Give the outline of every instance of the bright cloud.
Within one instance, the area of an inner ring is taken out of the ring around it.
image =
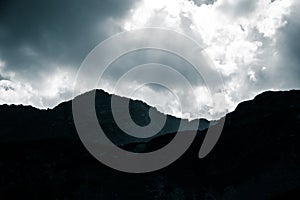
[[[222,75],[224,80],[224,85],[226,96],[225,102],[219,102],[216,109],[220,111],[233,110],[238,103],[242,101],[253,97],[263,90],[272,89],[282,89],[279,87],[272,87],[266,79],[270,78],[278,68],[273,62],[274,58],[280,50],[276,48],[278,31],[286,26],[288,22],[286,18],[290,15],[294,0],[261,0],[257,1],[249,0],[219,0],[213,3],[207,4],[207,1],[198,1],[196,5],[193,1],[181,0],[143,0],[133,8],[128,16],[123,22],[123,26],[124,30],[133,30],[148,27],[159,27],[174,30],[185,34],[199,42],[201,46],[205,47],[205,52]],[[204,100],[209,96],[207,92],[202,91],[202,100],[196,99],[185,91],[181,91],[181,96],[187,96],[191,98],[190,107],[188,111],[192,116],[197,117],[216,118],[215,112],[208,108],[204,114],[201,108],[211,105],[203,101],[203,97],[205,93]],[[198,105],[201,111],[195,109],[195,101]],[[151,100],[139,97],[146,100],[151,104]],[[200,84],[198,88],[203,88]],[[161,108],[163,112],[165,108]]]
[[[39,108],[45,108],[52,107],[56,106],[58,102],[64,101],[68,100],[72,98],[72,90],[74,74],[71,70],[67,71],[66,69],[57,68],[54,72],[47,74],[47,77],[44,73],[42,79],[39,83],[33,83],[22,81],[22,78],[6,69],[5,68],[5,62],[1,61],[0,64],[0,74],[2,78],[0,81],[0,104],[15,104],[32,105]]]

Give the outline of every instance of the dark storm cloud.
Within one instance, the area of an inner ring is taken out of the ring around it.
[[[51,68],[51,64],[74,66],[78,67],[81,62],[92,48],[114,31],[119,31],[111,24],[113,19],[120,18],[125,15],[135,1],[131,0],[94,0],[90,1],[76,0],[68,0],[64,1],[56,0],[46,1],[34,0],[20,1],[9,0],[0,2],[0,59],[5,61],[7,69],[14,71],[18,71],[29,76],[36,71],[46,70]]]

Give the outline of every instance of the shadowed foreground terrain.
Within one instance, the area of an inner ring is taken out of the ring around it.
[[[92,157],[82,144],[77,135],[72,119],[71,102],[66,102],[50,110],[40,110],[25,106],[0,106],[0,199],[19,199],[23,198],[36,199],[250,199],[300,199],[300,91],[287,91],[285,92],[266,92],[257,96],[254,100],[241,103],[234,112],[227,115],[224,129],[218,143],[209,155],[202,159],[198,159],[198,153],[209,124],[207,120],[200,120],[197,136],[192,145],[181,158],[166,168],[155,172],[143,174],[130,174],[116,171],[105,166]],[[167,115],[167,123],[158,135],[147,139],[137,139],[125,135],[115,124],[110,111],[110,95],[102,91],[97,91],[96,104],[96,109],[100,124],[114,143],[125,149],[136,152],[148,152],[161,148],[173,138],[181,120]],[[148,111],[150,107],[139,101],[130,101],[130,112],[133,119],[138,125],[146,125],[149,121]],[[187,135],[190,122],[184,121]]]

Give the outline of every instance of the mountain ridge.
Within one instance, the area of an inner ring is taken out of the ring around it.
[[[88,152],[79,139],[72,121],[71,104],[62,104],[54,110],[44,111],[37,111],[33,109],[12,109],[8,106],[0,107],[0,196],[6,199],[19,199],[25,196],[34,199],[140,199],[225,199],[237,200],[268,199],[287,199],[292,193],[295,200],[300,198],[300,91],[294,90],[286,92],[267,92],[252,100],[239,105],[235,111],[227,115],[221,136],[214,148],[205,158],[199,159],[198,154],[206,133],[207,129],[198,130],[198,134],[189,149],[176,161],[165,168],[151,173],[141,174],[128,174],[114,170],[100,163]],[[169,132],[149,139],[145,141],[127,140],[111,136],[110,139],[123,149],[134,152],[150,152],[161,148],[171,140],[177,132]],[[140,124],[148,124],[149,118],[139,118],[149,111],[144,104],[132,104],[137,106],[132,110],[137,111],[133,118],[137,117]],[[107,118],[104,125],[113,133],[123,135],[110,120],[112,116],[105,111]],[[101,94],[95,99],[102,104],[98,107],[109,111],[110,99],[101,99]],[[172,119],[167,122],[169,127],[165,127],[166,131],[173,130],[178,121]],[[18,137],[27,137],[30,139],[17,141]],[[103,123],[100,118],[99,124]]]
[[[39,109],[32,106],[14,105],[0,105],[0,113],[3,113],[0,117],[0,125],[8,121],[9,124],[16,119],[21,122],[21,125],[26,126],[26,119],[32,115],[38,115],[30,118],[28,124],[30,124],[32,120],[42,121],[43,124],[41,129],[49,128],[50,131],[59,132],[62,134],[58,138],[70,138],[70,132],[74,135],[74,132],[76,132],[72,114],[72,101],[90,94],[95,91],[98,97],[99,101],[95,101],[99,104],[96,110],[102,112],[104,109],[104,118],[108,118],[107,115],[113,121],[113,117],[110,112],[110,102],[112,95],[123,100],[128,100],[128,98],[110,94],[102,90],[93,90],[77,96],[73,100],[60,103],[59,105],[52,109]],[[166,115],[154,108],[158,113],[165,116],[172,121],[170,126],[163,133],[169,133],[176,132],[176,127],[178,128],[180,121],[185,124],[185,129],[188,130],[189,124],[192,123],[199,123],[199,129],[200,131],[208,128],[209,124],[217,122],[217,120],[211,121],[202,118],[195,120],[189,121],[185,119],[178,118],[171,115]],[[258,95],[251,100],[242,102],[236,107],[235,111],[229,113],[223,117],[230,116],[240,110],[246,110],[242,107],[246,107],[271,95],[270,99],[276,96],[280,97],[285,94],[299,93],[299,90],[291,90],[289,91],[266,91]],[[148,111],[152,107],[142,101],[129,99],[131,103],[137,107],[136,111],[137,115],[136,117],[140,120],[142,125],[147,125],[150,119],[148,115]],[[41,119],[48,117],[55,124],[49,124]],[[19,137],[25,140],[31,137],[24,135]],[[63,131],[55,129],[55,126],[62,127]],[[3,130],[0,134],[0,140],[3,140]],[[10,133],[15,134],[19,131],[18,130],[14,130]],[[117,124],[108,122],[113,126],[118,126]],[[31,127],[26,127],[29,132]],[[19,117],[23,112],[22,118]],[[14,139],[18,140],[17,135]],[[140,114],[141,112],[143,116],[141,118]],[[48,129],[43,131],[48,132]],[[47,135],[51,138],[50,134]],[[10,116],[7,120],[7,116]],[[116,131],[120,133],[120,130]],[[67,124],[68,126],[62,125]],[[69,135],[66,135],[67,132]]]
[[[169,114],[164,113],[160,111],[154,106],[152,106],[146,102],[140,99],[132,99],[125,96],[115,95],[117,94],[110,93],[102,89],[95,89],[80,94],[69,100],[64,101],[59,103],[55,106],[51,108],[39,108],[32,105],[26,104],[11,104],[3,103],[5,104],[0,104],[0,108],[2,106],[15,107],[19,107],[32,108],[41,111],[47,111],[56,109],[56,108],[62,106],[60,105],[65,104],[71,102],[76,98],[84,95],[93,91],[98,91],[103,92],[110,96],[114,95],[122,98],[130,99],[130,100],[142,103],[157,110],[159,112],[165,115],[167,115],[180,119],[186,119],[184,118],[176,117],[176,116]],[[228,114],[235,111],[238,106],[246,102],[250,102],[261,96],[268,94],[275,93],[295,92],[300,91],[300,90],[296,89],[293,89],[289,90],[270,90],[264,91],[254,96],[253,98],[247,99],[237,104],[236,108],[232,111],[227,113]],[[207,120],[206,118],[201,117],[194,120],[198,120],[203,119]],[[214,120],[209,120],[207,121],[216,121],[220,119],[216,119]],[[227,115],[223,116],[224,117]]]

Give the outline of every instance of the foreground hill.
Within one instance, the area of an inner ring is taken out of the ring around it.
[[[274,199],[299,199],[300,181],[300,91],[287,91],[285,92],[266,92],[249,101],[241,103],[234,112],[227,115],[224,128],[220,139],[211,153],[203,159],[198,159],[198,153],[206,132],[204,128],[208,126],[209,122],[205,120],[201,120],[196,139],[188,151],[178,161],[163,169],[152,173],[142,174],[129,174],[116,171],[101,164],[88,153],[78,138],[72,121],[71,102],[64,103],[52,110],[38,110],[32,107],[14,106],[0,106],[0,196],[5,198],[57,199]],[[166,125],[158,136],[145,140],[138,140],[122,136],[121,132],[115,125],[110,112],[110,95],[98,90],[96,101],[96,109],[99,114],[100,122],[110,130],[111,139],[117,144],[126,150],[148,152],[157,149],[170,141],[174,136],[179,119],[169,116]],[[138,101],[131,101],[132,117],[140,125],[149,123],[148,112],[150,107]],[[188,121],[186,126],[188,131]]]

